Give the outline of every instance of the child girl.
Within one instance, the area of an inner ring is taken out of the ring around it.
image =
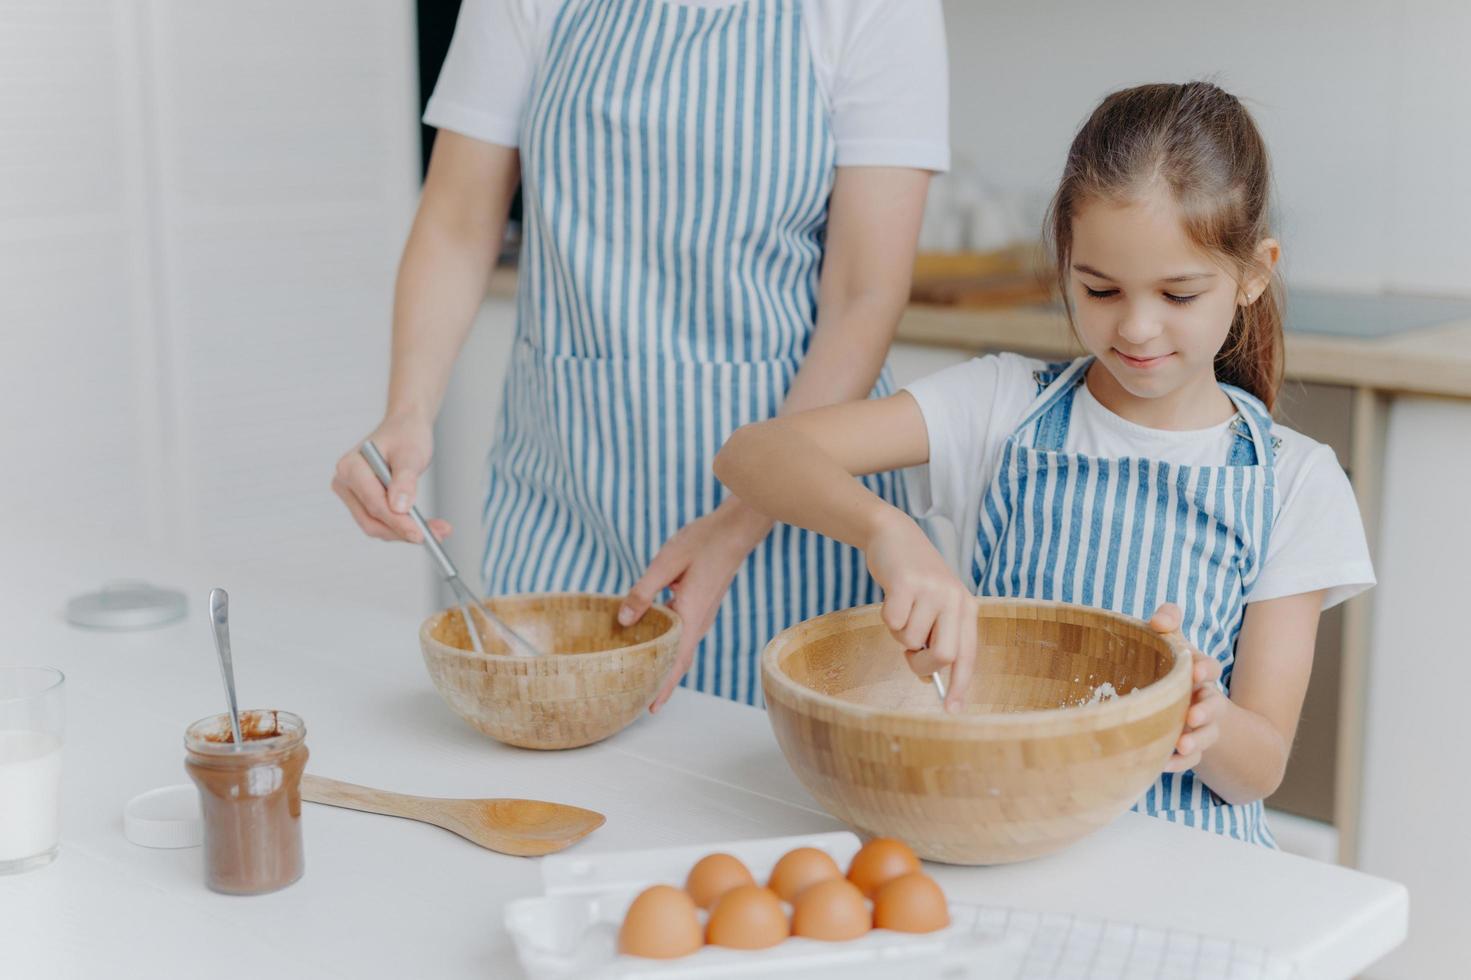
[[[1046,230],[1068,316],[1088,355],[1054,365],[1007,354],[979,358],[937,373],[888,398],[829,407],[744,427],[715,459],[716,475],[741,499],[773,518],[812,529],[859,547],[884,594],[883,617],[919,675],[950,667],[949,711],[961,709],[974,667],[976,595],[1030,597],[1086,604],[1144,618],[1162,632],[1178,626],[1196,649],[1195,694],[1172,760],[1135,810],[1272,847],[1261,804],[1282,779],[1306,689],[1320,611],[1374,584],[1362,523],[1348,482],[1331,449],[1272,421],[1282,373],[1281,300],[1275,272],[1281,249],[1268,229],[1269,167],[1263,139],[1240,101],[1210,83],[1144,85],[1106,97],[1074,138]],[[928,464],[911,500],[936,537],[962,543],[948,561],[912,517],[868,492],[854,476]]]

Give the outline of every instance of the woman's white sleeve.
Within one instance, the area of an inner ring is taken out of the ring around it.
[[[513,147],[518,146],[520,123],[536,61],[537,11],[535,0],[465,0],[459,14],[451,45],[423,117],[426,125],[449,130],[486,142]]]
[[[939,0],[829,0],[816,6],[818,62],[830,62],[830,96],[838,166],[900,166],[942,172],[949,168],[948,107],[948,75],[943,14]]]

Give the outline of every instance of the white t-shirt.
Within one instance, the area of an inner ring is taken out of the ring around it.
[[[940,172],[948,169],[948,79],[943,19],[939,0],[801,0],[804,28],[819,86],[826,100],[835,134],[837,166],[901,166]],[[521,119],[536,66],[548,48],[551,26],[564,0],[464,0],[451,45],[423,119],[426,124],[499,145],[517,147]],[[733,0],[653,0],[696,7],[729,7]]]
[[[925,377],[906,387],[919,405],[928,430],[929,464],[909,472],[911,509],[961,577],[974,588],[972,564],[981,501],[995,475],[1003,445],[1038,396],[1033,372],[1047,363],[1013,354],[979,357]],[[1278,423],[1271,431],[1282,442],[1275,455],[1278,492],[1268,554],[1248,597],[1253,602],[1325,589],[1324,609],[1371,587],[1375,581],[1361,517],[1351,486],[1332,449]],[[1204,430],[1178,431],[1150,429],[1125,420],[1100,404],[1085,384],[1078,385],[1063,451],[1103,458],[1146,457],[1183,465],[1224,465],[1234,437],[1228,421]]]

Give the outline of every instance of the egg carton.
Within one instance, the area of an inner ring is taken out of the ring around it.
[[[706,946],[688,957],[660,961],[622,955],[617,952],[617,932],[630,903],[644,889],[657,883],[682,887],[689,870],[704,855],[723,851],[740,859],[760,882],[766,881],[779,858],[796,847],[814,847],[827,853],[841,867],[846,867],[861,845],[854,833],[840,832],[603,854],[548,856],[542,860],[543,896],[514,900],[505,908],[505,922],[525,974],[533,980],[616,978],[620,980],[764,976],[871,978],[902,976],[964,980],[1015,980],[1027,949],[1025,938],[977,929],[978,908],[950,901],[951,926],[925,935],[875,930],[855,940],[828,943],[794,936],[771,948],[752,951]]]

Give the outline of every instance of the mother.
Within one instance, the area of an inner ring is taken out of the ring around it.
[[[687,627],[674,669],[650,708],[656,711],[693,664],[689,686],[751,704],[760,700],[755,658],[765,640],[794,621],[879,598],[858,552],[811,533],[772,524],[724,492],[710,473],[713,455],[736,427],[761,418],[891,391],[883,364],[905,299],[929,175],[948,166],[945,39],[937,0],[467,0],[425,121],[439,128],[421,201],[401,262],[394,306],[392,367],[386,415],[372,434],[394,472],[386,494],[354,450],[340,458],[332,485],[364,532],[379,538],[417,540],[407,512],[432,453],[432,426],[456,357],[485,291],[518,179],[525,203],[517,330],[489,471],[483,575],[487,593],[571,590],[628,593],[621,617],[632,623],[667,588]],[[903,491],[888,474],[866,482],[890,501]]]

